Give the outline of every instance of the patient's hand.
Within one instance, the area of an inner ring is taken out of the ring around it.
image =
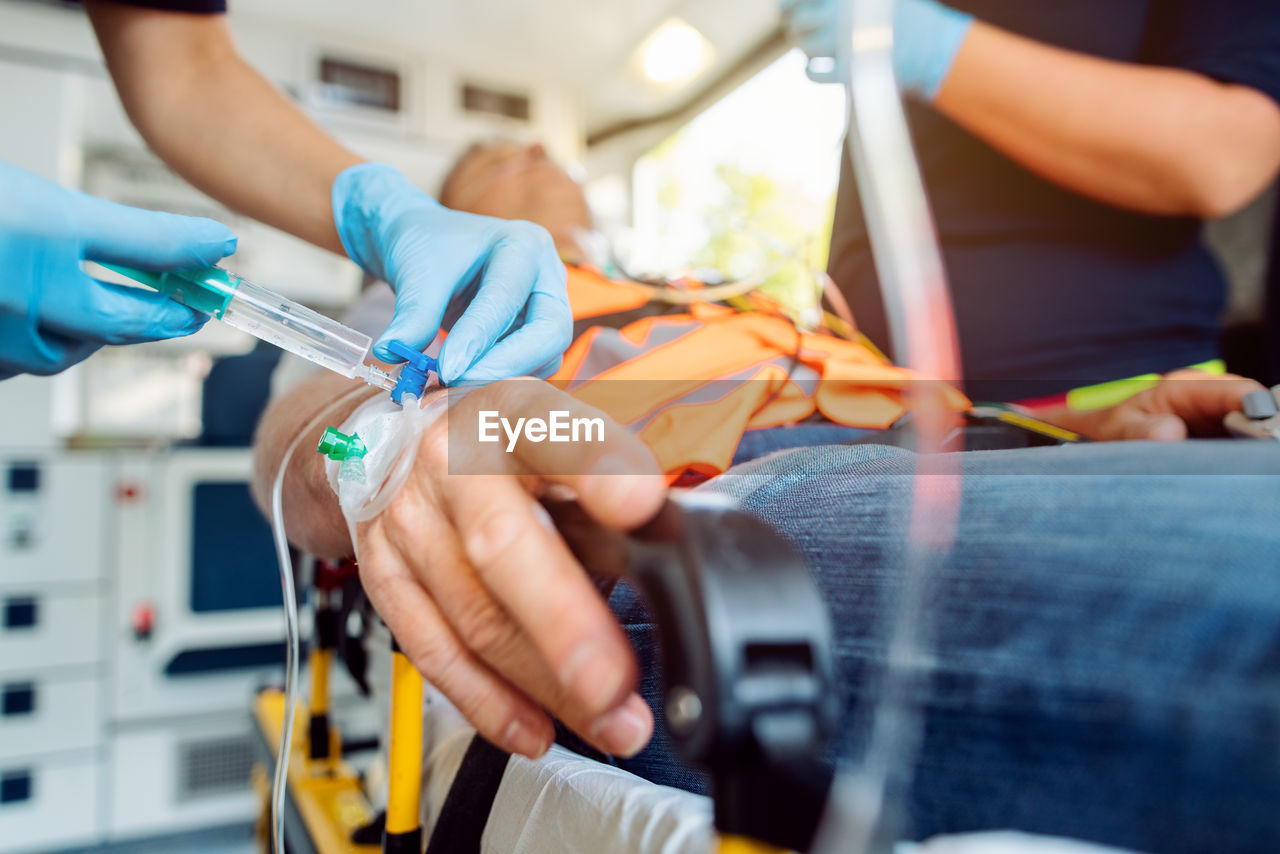
[[[652,455],[641,441],[605,417],[604,441],[557,444],[520,441],[509,454],[505,435],[496,445],[475,443],[478,411],[495,409],[511,420],[565,409],[573,416],[599,417],[603,414],[539,381],[515,379],[472,391],[423,432],[413,474],[384,513],[357,529],[362,584],[411,662],[493,743],[509,751],[539,757],[554,740],[546,709],[604,752],[631,756],[649,740],[654,722],[646,705],[634,691],[638,671],[626,639],[595,587],[555,531],[537,499],[552,484],[571,487],[583,508],[602,524],[621,530],[638,526],[658,511],[665,487]]]
[[[1244,395],[1265,387],[1256,381],[1234,375],[1213,376],[1197,370],[1183,370],[1168,374],[1158,384],[1114,406],[1086,412],[1076,412],[1064,408],[1036,413],[1039,417],[1096,440],[1133,440],[1178,441],[1191,437],[1209,437],[1226,435],[1222,423],[1226,413],[1240,409]]]

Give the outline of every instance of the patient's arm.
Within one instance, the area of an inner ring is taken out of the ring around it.
[[[1134,440],[1177,441],[1193,437],[1224,436],[1223,419],[1227,413],[1240,409],[1245,395],[1265,387],[1256,381],[1234,375],[1212,376],[1196,370],[1171,372],[1156,385],[1114,406],[1085,412],[1074,411],[1064,407],[1038,411],[1036,416],[1096,440]]]
[[[380,393],[364,385],[367,392],[327,414],[323,422],[300,442],[291,461],[283,487],[282,510],[290,541],[302,549],[319,557],[339,557],[353,554],[350,539],[335,496],[324,475],[324,457],[314,451],[325,426],[338,426],[364,401]],[[288,393],[272,401],[259,423],[254,442],[253,493],[260,508],[269,513],[272,485],[288,446],[309,421],[344,395],[352,392],[364,384],[326,371],[319,371]]]
[[[414,467],[402,490],[380,516],[356,528],[361,581],[372,602],[414,665],[496,746],[539,757],[552,743],[554,733],[545,708],[604,752],[628,755],[640,750],[653,731],[649,709],[635,693],[637,668],[626,640],[594,586],[551,525],[537,498],[552,483],[572,489],[582,507],[600,523],[620,530],[638,526],[658,511],[665,485],[646,445],[607,418],[603,442],[560,444],[523,442],[507,455],[504,444],[448,443],[449,423],[474,431],[479,410],[496,410],[511,418],[564,410],[572,417],[603,415],[539,380],[513,380],[473,390],[422,433]],[[320,430],[304,439],[285,479],[284,514],[291,541],[319,555],[352,554],[346,526],[314,449]],[[313,415],[354,385],[349,381],[325,375],[315,377],[268,408],[255,439],[255,494],[264,508],[287,445]],[[449,451],[454,451],[453,471],[484,470],[485,474],[450,473]],[[325,424],[340,425],[347,412],[334,412]]]

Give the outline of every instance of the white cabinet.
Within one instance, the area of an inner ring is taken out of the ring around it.
[[[107,548],[104,519],[115,498],[107,491],[107,457],[95,454],[80,455],[9,452],[0,449],[0,596],[31,591],[72,592],[97,588],[69,588],[74,582],[83,585],[97,584],[104,576]]]
[[[103,645],[110,532],[107,520],[116,499],[110,492],[111,455],[0,449],[0,841],[5,854],[99,842],[105,829],[102,788],[108,656]]]
[[[248,712],[171,720],[144,726],[118,728],[111,739],[106,823],[110,839],[115,842],[191,829],[251,821],[256,813],[257,800],[249,784],[251,767],[256,758],[256,738]]]
[[[12,585],[8,591],[0,594],[0,682],[11,673],[95,663],[102,660],[103,597],[96,587],[66,593],[31,581]]]
[[[20,854],[97,842],[102,824],[100,761],[94,752],[68,753],[18,761],[0,760],[0,836],[5,854]]]
[[[46,669],[0,677],[0,762],[73,750],[95,749],[101,741],[101,675],[92,668]]]

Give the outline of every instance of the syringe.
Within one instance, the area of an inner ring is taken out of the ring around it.
[[[164,293],[190,308],[209,314],[238,329],[339,374],[389,391],[395,388],[397,380],[379,368],[364,363],[373,343],[370,337],[216,266],[168,272],[151,272],[110,264],[100,264],[120,275]]]

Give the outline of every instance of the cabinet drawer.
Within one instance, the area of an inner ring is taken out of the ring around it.
[[[95,747],[100,742],[100,682],[96,674],[72,671],[69,677],[57,678],[53,675],[19,674],[0,676],[0,760],[34,756],[47,752],[65,751]]]
[[[100,660],[102,605],[101,597],[93,593],[78,595],[54,595],[46,593],[17,591],[11,594],[0,593],[0,680],[7,673],[18,671],[27,672],[44,668],[93,663]]]
[[[95,843],[101,836],[100,767],[98,758],[93,753],[47,759],[36,762],[17,762],[0,760],[0,839],[7,854],[18,854]]]
[[[0,588],[5,591],[35,584],[96,580],[103,576],[108,542],[104,519],[112,498],[108,491],[108,458],[102,455],[66,455],[56,457],[0,455]]]

